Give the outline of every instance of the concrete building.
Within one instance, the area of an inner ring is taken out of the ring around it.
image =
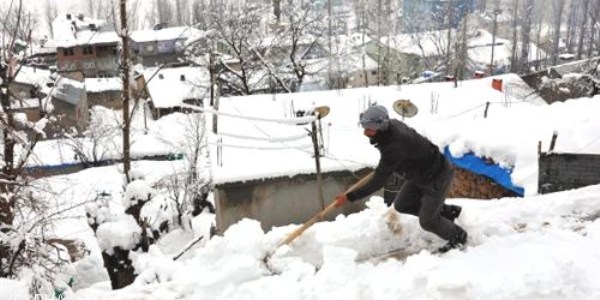
[[[114,77],[118,75],[118,50],[120,39],[114,29],[103,20],[99,20],[88,18],[81,14],[76,16],[70,13],[59,16],[53,23],[53,28],[57,51],[57,66],[59,74],[73,79],[82,80],[87,77]]]
[[[196,38],[202,35],[203,32],[189,26],[173,27],[166,27],[161,24],[156,26],[152,29],[133,31],[131,34],[133,57],[134,63],[139,63],[145,66],[150,67],[164,64],[177,63],[184,58],[184,49],[186,41],[190,38]]]

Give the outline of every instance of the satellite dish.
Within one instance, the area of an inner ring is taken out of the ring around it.
[[[408,117],[409,118],[414,116],[418,113],[418,109],[416,105],[411,102],[410,100],[406,100],[402,99],[403,100],[398,100],[394,102],[393,107],[394,111],[396,112],[404,118],[404,117]]]
[[[315,108],[314,107],[314,111],[315,115],[318,115],[318,118],[322,118],[328,115],[330,111],[330,107],[328,106],[320,106]]]

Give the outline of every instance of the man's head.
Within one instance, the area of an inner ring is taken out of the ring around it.
[[[364,129],[364,134],[369,137],[374,137],[378,131],[383,131],[387,129],[390,123],[388,113],[385,107],[378,105],[369,108],[364,112],[360,116],[360,124]]]

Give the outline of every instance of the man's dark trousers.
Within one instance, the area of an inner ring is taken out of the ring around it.
[[[433,233],[446,240],[450,240],[458,232],[457,225],[439,214],[444,204],[446,191],[449,187],[452,180],[454,171],[446,164],[431,180],[422,183],[410,180],[406,180],[394,200],[394,206],[397,212],[418,216],[421,227],[425,230]]]

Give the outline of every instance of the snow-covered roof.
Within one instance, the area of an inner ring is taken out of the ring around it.
[[[206,68],[196,67],[178,67],[176,68],[164,68],[159,70],[155,68],[146,69],[143,74],[146,82],[148,91],[155,107],[160,108],[165,108],[181,106],[186,99],[203,99],[210,84],[210,78]]]
[[[347,74],[362,70],[363,66],[363,54],[357,53],[350,53],[348,54],[342,54],[334,58],[335,62],[332,65],[332,72]],[[306,61],[307,71],[310,73],[315,73],[321,76],[327,76],[329,62],[328,59],[315,59]],[[376,70],[378,67],[378,62],[368,55],[364,54],[365,70]]]
[[[29,66],[21,66],[19,71],[16,76],[14,80],[16,83],[27,84],[34,86],[45,87],[47,82],[54,81],[50,77],[51,72],[48,70],[38,68]]]
[[[114,44],[119,42],[120,38],[111,26],[109,26],[105,20],[99,20],[82,16],[71,15],[70,20],[65,13],[56,18],[53,24],[54,39],[58,48],[65,47],[71,47],[83,45],[106,44]]]
[[[426,57],[439,55],[442,53],[440,49],[445,49],[447,45],[447,31],[429,31],[417,33],[402,34],[395,36],[385,36],[380,39],[380,43],[385,46],[389,45],[392,48],[402,53],[412,54]],[[452,37],[456,36],[456,31],[452,30]]]
[[[120,77],[111,77],[107,78],[85,78],[85,88],[88,93],[98,93],[106,91],[118,91],[122,90],[122,82]]]
[[[432,31],[419,33],[405,34],[389,37],[382,37],[380,41],[382,45],[388,45],[388,39],[390,47],[400,52],[421,56],[437,56],[442,54],[447,46],[447,30],[441,31]],[[493,43],[493,35],[485,30],[479,29],[469,35],[468,42],[468,56],[469,60],[478,65],[484,65],[489,64],[491,59],[492,43],[494,51],[494,63],[497,65],[505,65],[510,64],[510,59],[512,51],[511,41],[497,37],[494,44]],[[529,43],[529,61],[533,61],[542,59],[546,57],[546,53],[537,47],[534,43]],[[519,42],[516,49],[521,52],[522,43]],[[452,38],[456,39],[456,33],[455,29],[452,33]]]
[[[474,35],[471,36],[468,41],[469,48],[468,55],[469,60],[478,65],[486,65],[490,63],[492,50],[493,35],[485,30],[477,30]],[[508,40],[496,37],[494,47],[494,65],[510,65],[512,49],[512,42]],[[535,61],[543,59],[547,56],[545,52],[533,43],[529,43],[528,61]],[[519,42],[517,44],[517,50],[520,55],[523,43]]]
[[[306,137],[292,142],[267,142],[261,139],[269,138],[275,140],[305,133],[309,126],[291,126],[255,120],[259,118],[293,118],[292,108],[303,110],[317,106],[328,105],[332,112],[321,121],[324,127],[325,155],[321,161],[323,171],[355,170],[376,165],[379,158],[378,151],[368,143],[357,123],[358,114],[371,102],[376,102],[387,107],[394,117],[401,118],[392,111],[392,103],[399,99],[409,99],[419,107],[419,115],[405,121],[430,138],[440,147],[451,146],[454,155],[461,156],[460,150],[473,151],[478,155],[491,157],[503,165],[517,168],[512,175],[533,172],[528,168],[518,169],[524,165],[523,160],[530,164],[533,157],[537,157],[537,141],[546,141],[552,136],[543,134],[543,130],[534,132],[540,136],[522,138],[518,136],[529,134],[521,128],[532,128],[520,122],[531,122],[532,116],[538,113],[548,120],[540,123],[539,128],[556,127],[555,119],[546,115],[552,113],[544,107],[548,105],[532,91],[517,75],[508,74],[500,76],[461,82],[457,89],[453,83],[428,83],[424,84],[350,89],[335,91],[325,91],[285,94],[221,98],[219,112],[255,117],[249,120],[224,116],[219,116],[219,130],[223,135],[210,135],[210,142],[215,143],[222,139],[222,165],[216,165],[216,144],[211,144],[214,182],[219,184],[268,178],[284,177],[315,172],[310,138]],[[529,115],[519,115],[522,119],[510,118],[518,129],[505,125],[489,128],[488,136],[511,136],[495,141],[491,138],[481,142],[468,136],[472,126],[478,130],[486,127],[495,116],[506,115],[511,108],[528,111]],[[515,183],[530,189],[537,189],[536,177],[514,178]],[[502,79],[508,95],[492,89],[492,78]],[[432,97],[438,101],[437,113],[430,113]],[[488,113],[488,119],[482,119],[487,101],[492,103]],[[247,139],[233,137],[227,133],[251,137]],[[276,151],[266,150],[272,148],[280,149]],[[511,101],[511,106],[503,105]],[[597,150],[600,154],[600,143]]]
[[[70,104],[75,105],[85,97],[85,87],[84,83],[76,80],[70,79],[65,77],[61,77],[57,81],[52,95],[56,98],[60,100],[64,101]]]
[[[161,41],[178,40],[201,35],[201,31],[192,27],[186,26],[182,26],[178,27],[174,27],[157,29],[149,29],[139,30],[131,32],[130,38],[135,42],[142,43],[144,42]]]
[[[550,70],[554,71],[562,76],[571,73],[580,73],[588,71],[592,67],[597,63],[600,58],[593,58],[591,59],[587,59],[575,61],[568,63],[560,65],[549,67]]]
[[[36,98],[30,98],[26,99],[22,99],[21,101],[12,101],[11,106],[12,108],[17,110],[20,109],[36,108],[40,107],[40,100]]]
[[[360,47],[369,43],[372,39],[366,33],[364,36],[364,44],[363,41],[363,35],[360,33],[351,33],[353,34],[345,35],[337,35],[333,37],[334,48],[335,50],[336,45],[339,45],[339,47],[346,47],[355,48]]]

